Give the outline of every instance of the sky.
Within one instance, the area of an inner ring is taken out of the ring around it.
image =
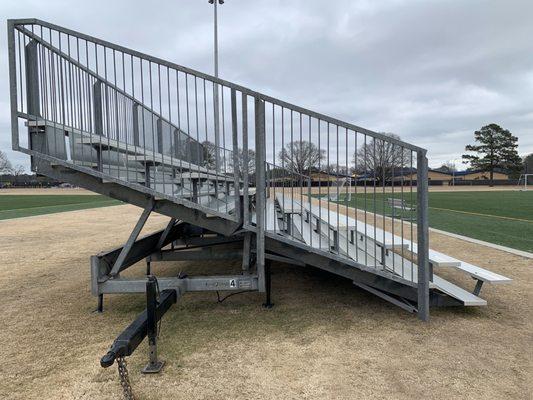
[[[393,132],[406,141],[427,149],[430,168],[455,159],[458,166],[466,144],[473,143],[473,132],[490,123],[497,123],[518,137],[519,155],[533,154],[533,0],[484,1],[478,0],[443,1],[418,0],[341,0],[335,1],[227,0],[219,9],[219,74],[222,78],[318,112],[379,132]],[[0,19],[17,18],[37,18],[85,33],[207,73],[213,73],[213,7],[205,0],[144,1],[4,0],[0,3]],[[0,31],[0,150],[5,151],[13,164],[22,164],[29,169],[29,157],[11,150],[7,41],[5,28]]]

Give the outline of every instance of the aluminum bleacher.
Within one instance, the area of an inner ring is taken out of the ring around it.
[[[12,135],[12,148],[30,156],[33,171],[141,207],[143,211],[124,246],[91,257],[91,288],[102,309],[104,295],[114,293],[146,293],[146,278],[125,278],[120,273],[141,260],[219,259],[238,258],[242,263],[242,273],[236,275],[221,267],[220,274],[208,277],[158,277],[160,290],[174,290],[177,298],[189,291],[231,291],[254,290],[265,292],[270,303],[270,261],[276,260],[297,265],[310,265],[352,280],[355,285],[428,320],[430,306],[483,305],[477,285],[473,295],[432,273],[438,268],[449,267],[459,269],[482,282],[503,283],[509,279],[429,249],[426,150],[415,145],[324,115],[227,81],[125,47],[37,19],[9,20],[8,38]],[[416,225],[399,217],[395,220],[410,225],[405,231],[387,231],[376,210],[383,206],[389,189],[386,182],[402,182],[394,205],[414,204],[409,213],[416,217]],[[331,173],[331,164],[347,171],[354,167],[367,169],[365,185],[371,186],[374,196],[352,194],[347,174]],[[153,211],[169,218],[167,228],[141,238],[140,232]],[[372,164],[376,149],[385,144],[401,156],[393,167]],[[373,218],[362,220],[340,201],[342,195],[365,203]],[[417,170],[417,187],[394,172],[403,169]],[[354,154],[367,154],[363,166],[354,164]],[[149,260],[146,273],[153,273]]]

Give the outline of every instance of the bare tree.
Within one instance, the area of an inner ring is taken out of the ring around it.
[[[25,168],[23,165],[19,164],[12,168],[10,173],[14,176],[13,177],[14,182],[18,182],[19,178],[19,176],[23,175],[25,172]]]
[[[279,158],[286,168],[300,175],[309,174],[311,169],[318,166],[319,162],[325,158],[325,150],[321,150],[313,143],[306,141],[293,141],[285,145],[285,146],[279,153]]]
[[[451,173],[457,171],[457,168],[455,163],[450,161],[451,162],[446,162],[441,165],[442,166],[436,169],[439,171],[441,171],[447,173]]]
[[[351,175],[351,170],[349,166],[338,164],[332,163],[334,164],[329,164],[327,167],[327,172],[333,174],[347,176]]]
[[[249,177],[255,173],[255,151],[248,148],[247,155],[247,162],[245,162],[245,154],[244,149],[239,148],[237,155],[237,166],[239,170],[239,176],[242,180],[243,176],[243,170],[247,169]],[[234,165],[233,154],[230,160],[230,165],[233,170],[233,163]]]
[[[7,154],[0,150],[0,174],[10,174],[12,171],[12,166],[7,156]]]
[[[202,141],[203,161],[203,166],[209,169],[214,169],[216,166],[216,149],[215,144],[209,141],[204,141],[203,143]]]
[[[410,150],[398,145],[382,139],[372,138],[370,141],[363,145],[354,153],[353,160],[357,171],[369,173],[375,176],[376,181],[381,184],[391,179],[393,172],[406,167],[410,159]],[[392,133],[381,133],[391,138],[399,140],[399,136]]]

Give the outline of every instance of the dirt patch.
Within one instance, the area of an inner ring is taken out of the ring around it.
[[[482,296],[490,303],[486,308],[432,309],[432,321],[427,324],[342,280],[311,268],[297,268],[282,264],[273,265],[274,310],[261,309],[262,295],[253,293],[234,296],[219,305],[213,293],[187,294],[163,320],[160,354],[168,363],[160,376],[142,376],[139,372],[147,358],[145,342],[128,362],[134,389],[140,399],[230,399],[290,399],[313,398],[327,399],[392,398],[531,399],[533,368],[533,312],[532,308],[533,268],[529,259],[432,233],[432,247],[513,278],[513,285],[483,287]],[[124,242],[142,210],[132,206],[118,206],[34,217],[30,220],[7,220],[0,223],[0,256],[3,262],[0,272],[0,292],[3,302],[3,327],[0,331],[0,398],[19,399],[116,399],[120,394],[116,368],[100,369],[98,362],[116,336],[143,308],[143,296],[106,296],[104,314],[93,313],[97,301],[89,293],[89,255]],[[233,264],[164,263],[153,266],[157,274],[174,275],[181,270],[191,273],[210,273],[239,267]],[[457,272],[445,271],[441,275],[473,288],[473,281]],[[149,219],[147,230],[163,227],[169,219],[156,215]],[[144,265],[133,267],[131,274],[143,274]]]

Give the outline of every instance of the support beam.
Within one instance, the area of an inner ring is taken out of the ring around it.
[[[132,108],[132,124],[133,140],[133,144],[135,147],[139,147],[141,145],[140,142],[139,127],[140,129],[139,122],[139,109],[140,107],[138,103],[133,103]]]
[[[266,193],[265,180],[266,176],[265,167],[266,156],[265,149],[265,106],[264,101],[257,97],[255,99],[255,132],[256,154],[256,222],[257,226],[256,235],[256,264],[260,290],[262,292],[266,291],[265,280],[265,234],[264,229],[265,221]]]
[[[216,249],[208,247],[207,248],[195,249],[191,250],[187,249],[180,250],[180,249],[162,251],[153,253],[149,258],[149,262],[156,261],[187,261],[210,260],[237,260],[242,258],[242,250],[238,249],[230,250],[232,249]]]
[[[40,112],[39,78],[38,55],[37,51],[38,47],[38,41],[32,40],[25,46],[26,88],[27,112],[29,115],[37,117],[41,115]]]
[[[242,199],[243,203],[243,225],[245,226],[250,225],[250,221],[249,212],[250,208],[249,201],[249,179],[248,170],[247,166],[249,165],[248,150],[248,100],[246,94],[242,93],[242,124],[243,146],[243,165],[244,167],[242,172],[243,176],[243,195]]]
[[[391,296],[372,287],[359,282],[354,281],[353,284],[379,297],[411,313],[417,312],[416,308],[409,304],[403,301],[401,301]]]
[[[179,277],[169,278],[159,278],[158,283],[161,291],[169,289],[173,289],[178,291],[182,294],[188,291],[196,292],[205,291],[229,291],[258,290],[258,280],[257,276],[251,275],[218,275],[214,276],[207,276],[180,278]],[[116,278],[100,283],[99,288],[100,293],[109,294],[144,293],[146,289],[146,279],[124,278]]]
[[[240,178],[241,174],[239,166],[240,165],[239,158],[240,157],[238,143],[238,132],[237,109],[236,91],[233,87],[231,90],[231,112],[232,130],[233,164],[234,186],[235,205],[236,213],[235,213],[239,219],[239,222],[242,223],[240,219],[243,214],[241,211],[240,184]],[[243,164],[243,168],[247,168],[247,164]],[[228,189],[228,195],[230,194]],[[228,184],[229,187],[229,181]]]
[[[109,276],[115,277],[120,271],[123,264],[131,249],[138,237],[154,207],[155,201],[153,197],[151,197],[148,202],[136,225],[135,226],[122,250],[114,264],[110,272]]]
[[[17,95],[17,70],[15,32],[15,20],[9,19],[7,25],[7,40],[8,48],[9,70],[9,79],[10,101],[11,124],[12,142],[12,150],[19,150],[19,137],[17,109],[18,102]]]
[[[103,122],[102,91],[103,83],[101,80],[97,80],[93,85],[93,109],[94,125],[95,133],[99,135],[103,135]]]
[[[429,321],[429,283],[432,279],[429,262],[429,237],[428,214],[428,162],[425,151],[417,151],[417,238],[418,252],[417,256],[418,272],[418,318],[425,322]]]
[[[263,307],[268,309],[272,309],[273,305],[271,301],[271,267],[272,261],[270,260],[266,260],[265,263],[265,293],[266,291],[265,303],[263,303]]]
[[[157,249],[161,249],[164,245],[167,238],[172,228],[176,223],[176,218],[171,218],[169,222],[159,238],[157,245]]]
[[[476,283],[476,285],[474,289],[473,294],[477,296],[479,295],[483,285],[484,281],[480,280],[477,280]]]
[[[244,234],[243,248],[242,253],[242,268],[243,272],[248,273],[250,269],[251,257],[252,232],[248,232]]]

